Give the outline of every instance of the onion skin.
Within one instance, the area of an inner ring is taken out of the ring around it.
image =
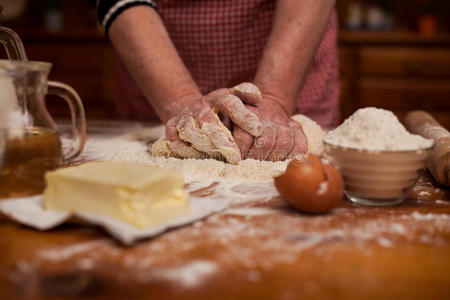
[[[315,213],[326,213],[330,211],[340,203],[343,199],[344,183],[341,175],[334,167],[329,164],[323,164],[318,157],[312,154],[308,154],[306,158],[302,160],[292,160],[289,164],[284,174],[274,178],[275,186],[282,196],[285,198],[289,205],[302,212]],[[327,187],[324,192],[319,194],[320,187],[323,182],[326,182]]]

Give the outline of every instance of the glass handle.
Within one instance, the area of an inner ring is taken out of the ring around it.
[[[64,160],[66,161],[71,160],[77,157],[82,151],[85,143],[86,135],[86,120],[84,108],[81,99],[76,91],[71,87],[63,83],[52,81],[48,81],[48,87],[47,94],[59,96],[65,100],[70,108],[72,124],[72,144],[68,152],[64,154]]]
[[[27,61],[27,56],[22,42],[18,34],[12,30],[6,27],[0,26],[0,43],[3,45],[10,60],[18,60]]]

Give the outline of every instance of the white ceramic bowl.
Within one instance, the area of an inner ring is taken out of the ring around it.
[[[345,192],[350,201],[360,204],[376,206],[393,205],[401,203],[405,200],[405,189],[414,183],[421,171],[425,166],[433,147],[418,150],[404,151],[372,151],[355,149],[337,146],[324,142],[324,149],[325,157],[333,163],[339,170],[345,181]]]

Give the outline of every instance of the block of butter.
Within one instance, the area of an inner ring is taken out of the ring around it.
[[[91,162],[76,166],[64,168],[46,173],[47,186],[44,192],[44,198],[45,208],[51,210],[58,210],[71,212],[76,211],[85,211],[109,216],[140,227],[153,226],[190,212],[189,193],[184,190],[184,181],[180,174],[173,170],[150,166],[120,162],[104,161],[106,162]]]

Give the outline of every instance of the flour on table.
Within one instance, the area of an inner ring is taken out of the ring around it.
[[[243,271],[254,271],[262,268],[268,270],[280,264],[289,264],[295,262],[305,252],[326,257],[340,250],[342,245],[351,245],[358,252],[370,256],[372,252],[366,252],[374,243],[387,248],[395,247],[399,243],[417,243],[435,246],[442,245],[442,236],[450,233],[450,216],[445,214],[414,211],[406,211],[398,215],[386,210],[379,210],[379,216],[374,218],[374,208],[363,208],[340,207],[334,210],[332,214],[314,217],[287,211],[282,215],[278,209],[265,207],[255,208],[233,208],[227,213],[213,216],[189,226],[171,231],[148,243],[143,243],[132,248],[122,247],[108,239],[66,245],[62,243],[34,249],[35,254],[32,260],[22,262],[20,268],[33,274],[40,272],[40,266],[48,266],[52,264],[82,267],[86,264],[91,267],[108,265],[113,261],[117,269],[124,270],[122,279],[143,283],[165,281],[173,283],[175,287],[192,288],[206,284],[221,272],[233,266]],[[215,250],[203,257],[193,250],[209,246]]]
[[[219,267],[213,262],[204,260],[195,260],[188,263],[177,268],[169,268],[166,270],[156,271],[156,273],[162,278],[169,280],[174,281],[181,284],[185,287],[193,287],[198,285],[202,283],[206,278],[219,271]]]
[[[128,162],[159,166],[174,169],[181,173],[186,183],[209,180],[208,181],[244,183],[257,183],[272,182],[274,176],[279,175],[285,171],[287,165],[287,161],[274,162],[266,161],[259,161],[251,159],[242,160],[238,165],[233,165],[223,162],[211,159],[197,160],[199,159],[183,159],[159,157],[154,157],[149,154],[147,145],[143,142],[132,140],[126,135],[113,137],[88,136],[84,150],[79,160],[81,161],[92,160],[103,161],[107,160]]]
[[[184,159],[157,157],[150,157],[148,163],[177,170],[182,174],[186,182],[208,179],[214,181],[250,182],[254,183],[261,182],[271,182],[274,176],[278,176],[285,171],[288,162],[277,162],[259,161],[251,159],[242,160],[238,165],[233,165],[212,159],[206,159],[202,160],[196,159]]]
[[[277,210],[272,208],[260,207],[252,207],[250,208],[244,207],[242,208],[232,208],[227,210],[222,214],[234,215],[247,216],[245,217],[252,216],[259,216],[272,214],[281,212],[281,210]]]
[[[387,110],[371,107],[360,109],[347,119],[337,128],[331,131],[325,136],[324,141],[330,144],[340,146],[364,150],[379,151],[394,151],[417,150],[432,147],[433,141],[414,134],[409,133],[393,113]]]

